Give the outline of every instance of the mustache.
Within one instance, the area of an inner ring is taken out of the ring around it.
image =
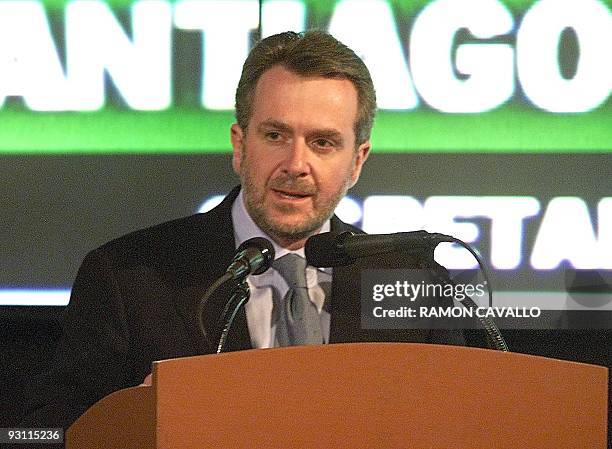
[[[302,194],[308,195],[312,195],[316,194],[318,190],[315,184],[303,179],[294,176],[288,175],[282,175],[271,180],[268,185],[269,188],[280,190],[286,190],[294,192],[298,192]]]

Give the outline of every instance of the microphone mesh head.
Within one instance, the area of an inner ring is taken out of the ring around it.
[[[254,249],[260,253],[263,260],[257,260],[261,263],[258,267],[252,274],[256,275],[261,274],[269,269],[275,257],[275,251],[271,242],[265,238],[261,237],[254,237],[243,242],[238,248],[237,253],[244,251],[251,251]]]

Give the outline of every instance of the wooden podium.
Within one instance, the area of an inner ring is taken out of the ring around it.
[[[526,355],[452,346],[399,343],[363,343],[256,350],[159,361],[153,364],[152,385],[130,388],[111,394],[94,405],[69,428],[66,438],[66,448],[132,448],[197,449],[218,447],[235,448],[547,448],[605,449],[607,440],[607,368]]]

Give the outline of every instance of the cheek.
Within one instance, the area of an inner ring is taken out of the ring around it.
[[[319,177],[319,182],[318,182],[320,191],[326,196],[335,196],[349,185],[352,179],[352,175],[353,171],[352,166],[348,166],[344,164],[334,166],[334,168],[325,170],[325,174]]]
[[[241,165],[241,176],[246,177],[253,183],[258,185],[265,186],[270,179],[274,174],[274,165],[267,159],[260,157],[256,154],[251,154],[248,156],[244,155]]]

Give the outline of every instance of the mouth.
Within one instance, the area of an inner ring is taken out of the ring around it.
[[[281,198],[288,200],[300,200],[308,198],[312,196],[312,194],[298,191],[294,191],[281,189],[271,189],[275,194]]]

